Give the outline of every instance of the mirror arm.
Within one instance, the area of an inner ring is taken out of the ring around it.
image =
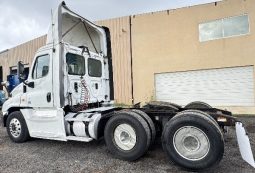
[[[25,84],[23,85],[25,85],[31,88],[34,88],[34,82],[21,81]]]
[[[31,88],[34,88],[34,82],[29,82],[27,86]]]

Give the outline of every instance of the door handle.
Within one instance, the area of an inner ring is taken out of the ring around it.
[[[49,93],[51,92],[47,93],[46,99],[47,97],[47,102],[51,102],[51,93]]]
[[[74,89],[77,94],[78,92],[78,83],[76,81],[74,84]]]

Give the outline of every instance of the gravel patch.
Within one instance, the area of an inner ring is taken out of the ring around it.
[[[90,142],[91,143],[75,142],[72,141],[68,142],[63,142],[37,139],[33,139],[25,143],[18,144],[11,142],[7,134],[6,130],[2,125],[1,119],[0,134],[0,172],[3,173],[8,172],[27,173],[43,172],[41,173],[62,172],[66,173],[73,172],[82,173],[89,172],[93,173],[136,172],[149,172],[147,173],[166,172],[170,173],[173,172],[186,172],[186,171],[170,162],[167,158],[161,147],[160,138],[157,138],[154,146],[140,159],[138,161],[132,162],[123,161],[115,158],[111,155],[107,149],[103,140]],[[225,135],[225,151],[224,156],[220,164],[206,172],[247,172],[254,172],[255,170],[245,162],[242,159],[240,155],[236,139],[234,128],[230,128],[228,134]],[[244,117],[240,119],[244,122],[249,134],[253,151],[255,152],[255,117]]]

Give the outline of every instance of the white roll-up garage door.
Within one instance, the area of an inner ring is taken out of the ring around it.
[[[166,73],[155,74],[155,79],[156,99],[159,101],[167,101],[179,104],[184,105],[193,101],[203,101],[212,105],[213,106],[254,106],[254,71],[253,66],[249,66],[245,67],[226,68],[205,70],[191,71],[182,72]]]

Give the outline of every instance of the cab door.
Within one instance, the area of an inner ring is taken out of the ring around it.
[[[105,100],[106,99],[105,97],[106,93],[105,90],[106,86],[105,79],[105,75],[103,72],[103,68],[104,63],[103,62],[103,58],[99,56],[92,56],[87,58],[87,70],[86,81],[90,91],[90,98],[91,102],[100,102]]]
[[[22,113],[26,121],[29,130],[30,136],[34,137],[51,139],[60,140],[65,140],[64,117],[64,113],[63,109],[52,106],[54,101],[53,98],[53,64],[52,49],[43,50],[38,52],[35,57],[30,73],[25,85],[24,93],[21,99],[21,106],[24,106],[25,108],[21,110]],[[26,104],[22,103],[25,102]]]
[[[52,86],[52,50],[44,50],[46,51],[42,51],[37,54],[33,64],[32,70],[27,80],[28,85],[27,86],[27,103],[29,107],[38,108],[46,108],[53,107]]]

